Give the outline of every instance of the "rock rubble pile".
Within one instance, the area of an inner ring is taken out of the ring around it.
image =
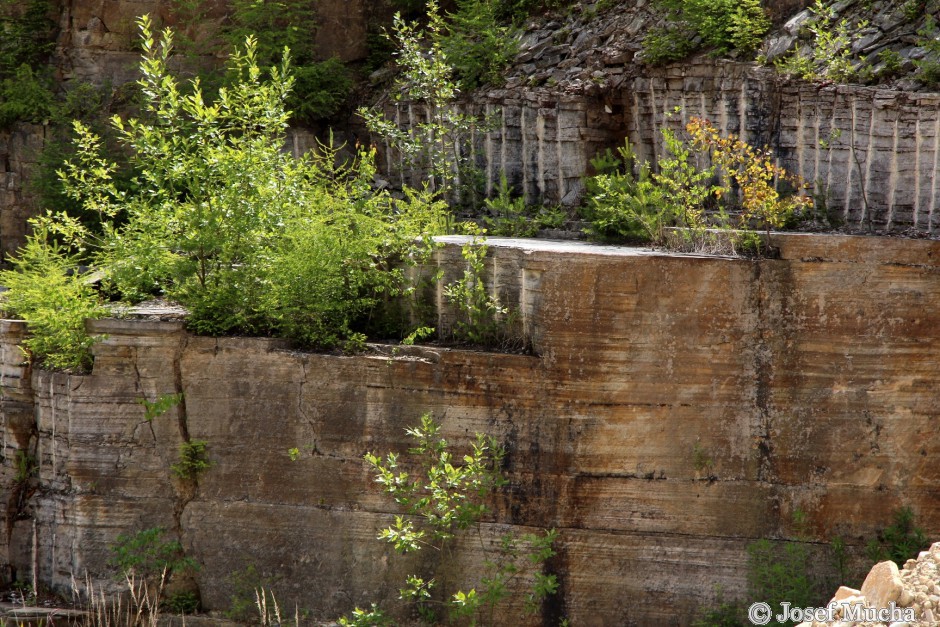
[[[644,74],[643,41],[651,30],[666,23],[663,12],[647,0],[582,0],[569,7],[565,14],[553,14],[545,18],[532,20],[526,27],[520,42],[520,50],[507,73],[506,89],[545,88],[552,92],[594,96],[621,87],[628,78]],[[850,45],[855,70],[860,72],[867,63],[872,66],[872,80],[883,86],[915,91],[927,87],[910,78],[915,62],[928,56],[919,32],[928,32],[928,11],[926,5],[922,15],[913,15],[903,8],[909,4],[896,0],[875,0],[871,2],[841,0],[834,4],[832,26],[844,21],[853,27]],[[806,26],[814,16],[809,9],[803,9],[769,34],[758,52],[768,64],[799,47],[807,54],[815,44]],[[878,56],[885,51],[895,55],[898,63],[897,71],[888,71],[886,58]],[[749,62],[756,55],[731,52],[730,59]],[[776,2],[782,6],[793,3]]]
[[[921,552],[917,558],[908,560],[900,571],[894,562],[888,561],[877,564],[871,569],[860,590],[844,587],[840,587],[828,605],[835,607],[832,621],[806,621],[796,627],[935,627],[940,624],[940,542],[936,542],[926,551]],[[883,621],[853,620],[853,608],[885,609],[885,614],[893,614],[892,619]],[[906,620],[909,616],[912,612],[912,620]]]

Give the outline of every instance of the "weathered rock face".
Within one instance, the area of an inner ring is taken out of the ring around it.
[[[27,220],[35,214],[38,208],[30,183],[41,155],[48,129],[42,125],[18,124],[15,128],[8,131],[0,131],[0,256],[5,256],[13,252],[24,243],[27,230]]]
[[[910,505],[931,537],[940,533],[938,403],[940,332],[940,243],[925,241],[824,236],[780,237],[782,259],[761,261],[662,254],[635,249],[491,239],[490,285],[517,311],[538,356],[495,354],[430,347],[347,356],[300,353],[271,340],[191,337],[176,322],[100,321],[92,328],[108,336],[97,346],[94,372],[86,377],[34,372],[30,394],[13,349],[20,327],[5,328],[4,377],[35,402],[35,424],[15,429],[11,412],[4,412],[3,479],[13,485],[15,451],[34,446],[40,469],[24,501],[7,505],[9,561],[21,576],[36,567],[41,582],[67,588],[70,572],[106,578],[109,548],[119,533],[161,525],[179,535],[188,553],[203,565],[197,576],[206,608],[225,608],[231,598],[227,575],[253,565],[272,580],[281,603],[310,608],[317,617],[331,617],[375,600],[394,601],[403,575],[416,565],[388,554],[375,535],[396,510],[372,482],[361,454],[407,448],[404,430],[424,412],[434,411],[448,440],[465,447],[475,431],[490,433],[506,444],[511,487],[499,498],[481,537],[489,543],[510,527],[559,529],[558,555],[551,564],[561,583],[560,594],[532,623],[564,615],[574,624],[686,624],[722,590],[726,598],[746,590],[746,545],[757,537],[787,538],[794,510],[806,511],[811,540],[825,542],[838,533],[857,549],[902,505]],[[185,436],[208,441],[212,466],[190,487],[174,479],[169,469]],[[184,391],[185,405],[147,423],[139,399]],[[476,541],[461,546],[456,572],[477,572],[483,556]],[[450,275],[461,272],[457,238],[436,259]],[[293,465],[286,451],[294,446],[304,451]],[[824,545],[813,545],[821,564],[828,563]]]
[[[625,91],[624,111],[628,135],[648,159],[663,153],[658,131],[666,126],[675,128],[693,116],[706,117],[727,133],[736,133],[754,145],[770,145],[784,168],[807,181],[822,212],[846,224],[889,232],[910,230],[935,235],[940,214],[940,182],[937,175],[940,150],[940,94],[902,92],[854,86],[825,85],[782,81],[771,70],[750,68],[741,64],[705,62],[684,67],[662,70],[632,81]],[[667,117],[677,106],[682,114]]]
[[[892,232],[907,231],[935,235],[940,211],[940,179],[937,175],[940,151],[940,95],[912,93],[853,86],[821,85],[782,81],[773,71],[739,63],[703,59],[680,67],[652,69],[631,78],[618,76],[604,93],[563,94],[547,89],[514,88],[488,92],[483,102],[467,109],[495,120],[495,130],[475,138],[472,156],[485,174],[487,193],[492,193],[502,176],[530,202],[579,203],[590,161],[602,148],[621,145],[627,137],[640,158],[654,161],[664,153],[661,131],[665,128],[679,129],[692,117],[705,117],[725,134],[736,133],[754,146],[771,146],[784,169],[805,179],[816,200],[821,216],[858,228]],[[389,108],[390,115],[404,122],[417,115],[411,105]],[[398,171],[394,156],[389,157],[385,168]],[[418,182],[420,176],[408,173],[401,181]]]
[[[223,25],[231,11],[229,2],[225,0],[210,0],[201,4],[197,19],[182,14],[175,3],[165,0],[97,0],[90,2],[75,0],[63,0],[60,9],[60,31],[55,62],[64,80],[83,80],[97,84],[110,83],[116,87],[138,78],[139,51],[135,48],[139,34],[135,23],[141,15],[150,15],[157,24],[166,24],[198,41],[213,38],[213,32]],[[360,60],[366,56],[366,29],[372,12],[379,11],[383,3],[367,3],[362,0],[319,0],[311,4],[316,10],[317,31],[310,34],[316,41],[318,51],[324,59],[336,56],[345,61]]]
[[[647,67],[639,58],[643,37],[662,20],[648,2],[621,2],[616,8],[594,15],[591,1],[562,21],[532,23],[521,42],[521,50],[508,72],[505,88],[473,95],[470,111],[495,117],[495,131],[476,136],[471,155],[486,175],[488,193],[498,185],[502,174],[530,202],[577,204],[590,159],[602,148],[622,145],[625,138],[633,144],[639,157],[654,162],[665,152],[661,131],[665,128],[679,129],[693,116],[706,118],[725,134],[734,133],[757,147],[769,146],[785,169],[804,178],[829,221],[858,229],[935,234],[940,206],[940,95],[934,93],[789,80],[771,68],[737,61],[715,60],[704,54],[666,67]],[[875,51],[914,32],[920,22],[889,28],[885,23],[865,50]],[[878,3],[878,20],[904,19],[897,3]],[[406,104],[389,113],[405,124],[421,115]],[[799,3],[779,2],[773,11],[799,8]],[[840,8],[861,11],[853,2],[839,4]],[[392,156],[386,166],[394,172],[397,164]]]

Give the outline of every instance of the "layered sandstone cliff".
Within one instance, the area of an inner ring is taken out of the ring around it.
[[[487,281],[519,313],[536,355],[511,355],[428,347],[345,356],[296,352],[270,339],[192,337],[174,320],[103,320],[90,327],[102,335],[92,373],[84,376],[23,371],[15,345],[23,324],[6,322],[3,331],[3,482],[14,486],[17,450],[34,451],[39,471],[6,506],[7,533],[0,547],[17,575],[63,590],[73,573],[108,580],[110,548],[119,533],[162,525],[180,538],[188,554],[203,565],[197,576],[204,607],[223,610],[231,600],[230,574],[253,565],[268,578],[282,603],[311,609],[313,617],[326,619],[375,600],[394,606],[402,578],[416,563],[396,559],[375,536],[397,511],[375,486],[361,456],[368,451],[405,450],[405,430],[426,410],[440,418],[446,439],[465,447],[475,431],[492,434],[505,444],[510,482],[481,531],[486,544],[508,529],[557,528],[560,536],[550,570],[559,576],[560,592],[531,622],[554,625],[564,615],[577,625],[686,624],[717,599],[746,594],[747,545],[757,538],[794,538],[793,511],[805,511],[808,546],[825,576],[831,537],[841,535],[855,554],[901,505],[911,506],[931,537],[940,535],[938,400],[940,337],[940,244],[930,241],[830,236],[780,237],[781,259],[755,260],[664,254],[640,249],[492,239]],[[184,437],[206,440],[212,465],[193,485],[179,483],[170,470]],[[183,391],[186,405],[148,423],[139,399]],[[452,239],[436,259],[450,275],[460,273],[460,239]],[[483,557],[476,539],[459,551],[459,571],[477,572]],[[304,452],[295,464],[286,452],[295,446]]]

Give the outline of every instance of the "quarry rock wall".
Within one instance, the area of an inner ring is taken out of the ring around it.
[[[452,573],[480,572],[486,551],[506,530],[558,529],[557,555],[547,567],[559,577],[560,592],[529,624],[554,624],[564,615],[574,624],[686,624],[717,599],[746,595],[747,545],[755,539],[804,537],[823,576],[834,575],[829,540],[841,535],[862,570],[864,542],[892,521],[892,510],[909,505],[931,538],[940,534],[939,466],[940,243],[882,238],[795,235],[776,238],[782,258],[757,260],[682,255],[586,244],[490,239],[487,282],[516,311],[535,354],[500,354],[440,347],[373,347],[367,354],[344,356],[293,351],[276,339],[191,337],[179,321],[105,320],[89,323],[104,339],[95,346],[95,369],[87,376],[26,370],[17,347],[26,326],[12,320],[1,325],[3,447],[0,479],[9,490],[0,555],[14,575],[66,590],[73,574],[109,581],[111,548],[119,534],[161,525],[203,566],[196,575],[204,608],[225,610],[232,596],[231,575],[253,566],[288,608],[296,604],[324,620],[377,600],[394,606],[402,578],[420,566]],[[479,536],[459,544],[454,563],[440,564],[427,555],[403,561],[375,537],[398,510],[374,483],[361,455],[408,448],[404,429],[429,410],[441,421],[444,438],[466,448],[476,431],[491,434],[506,446],[509,485],[497,498]],[[192,483],[176,479],[170,469],[185,439],[206,440],[211,466]],[[140,401],[180,392],[185,402],[148,422]],[[460,237],[437,252],[436,262],[451,276],[461,273]],[[23,455],[35,460],[36,471],[25,478],[16,468]],[[793,526],[797,510],[806,513],[806,526]],[[302,453],[294,463],[287,452],[296,446]]]
[[[864,87],[782,80],[774,71],[742,64],[710,61],[664,69],[628,81],[622,93],[627,135],[649,159],[663,153],[660,131],[664,126],[677,127],[693,116],[707,118],[726,133],[736,133],[754,146],[770,146],[781,166],[805,179],[823,215],[828,214],[833,221],[884,232],[905,231],[933,235],[937,232],[940,204],[940,94],[908,92]]]
[[[493,194],[504,174],[512,188],[529,202],[574,205],[581,200],[584,176],[591,173],[590,160],[606,147],[617,147],[628,137],[643,158],[654,159],[663,153],[661,128],[678,128],[692,116],[705,116],[724,132],[738,134],[756,146],[770,146],[784,168],[805,178],[817,200],[818,214],[827,225],[846,225],[850,229],[935,235],[940,193],[940,94],[786,80],[768,67],[701,56],[660,69],[636,62],[643,35],[659,20],[646,2],[626,2],[614,9],[589,18],[590,11],[572,12],[565,23],[543,23],[527,30],[504,89],[475,92],[465,109],[492,119],[492,130],[475,132],[467,158],[482,170],[487,194]],[[226,3],[209,3],[197,27],[184,23],[168,4],[149,0],[62,3],[59,14],[60,34],[55,61],[65,85],[87,80],[116,87],[136,79],[138,54],[133,47],[136,16],[149,12],[198,41],[226,16]],[[9,254],[22,244],[28,218],[38,210],[35,191],[28,185],[51,131],[40,125],[20,124],[0,136],[0,252]],[[317,41],[323,56],[357,61],[365,56],[369,21],[387,18],[387,6],[357,2],[320,2]],[[388,148],[382,163],[389,178],[398,183],[422,184],[424,173],[408,172]],[[408,105],[386,107],[388,115],[406,125],[420,119],[421,111]],[[807,3],[787,0],[768,4],[776,21]]]
[[[815,200],[818,223],[881,232],[936,235],[940,216],[940,94],[785,80],[772,70],[747,64],[705,58],[665,68],[645,68],[630,75],[603,69],[606,86],[575,95],[546,88],[519,88],[490,91],[467,110],[493,121],[493,131],[475,135],[469,156],[485,175],[486,191],[493,194],[504,174],[515,191],[532,203],[579,204],[583,195],[583,176],[592,173],[590,160],[606,148],[617,148],[628,138],[640,158],[656,162],[665,152],[661,131],[665,128],[680,131],[692,116],[708,119],[724,134],[736,134],[753,145],[770,147],[779,165],[803,178]],[[386,169],[398,173],[402,182],[419,183],[422,175],[408,171],[403,176],[392,151],[386,150]],[[405,124],[422,114],[407,104],[388,108],[389,115]]]

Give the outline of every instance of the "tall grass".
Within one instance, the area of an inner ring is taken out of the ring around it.
[[[86,573],[84,594],[80,593],[76,580],[72,577],[73,598],[76,604],[86,609],[85,618],[76,623],[81,627],[157,627],[160,613],[160,602],[166,578],[165,570],[157,582],[148,582],[145,578],[138,579],[131,573],[125,571],[124,575],[127,589],[121,593],[107,596],[104,591],[97,589]]]

